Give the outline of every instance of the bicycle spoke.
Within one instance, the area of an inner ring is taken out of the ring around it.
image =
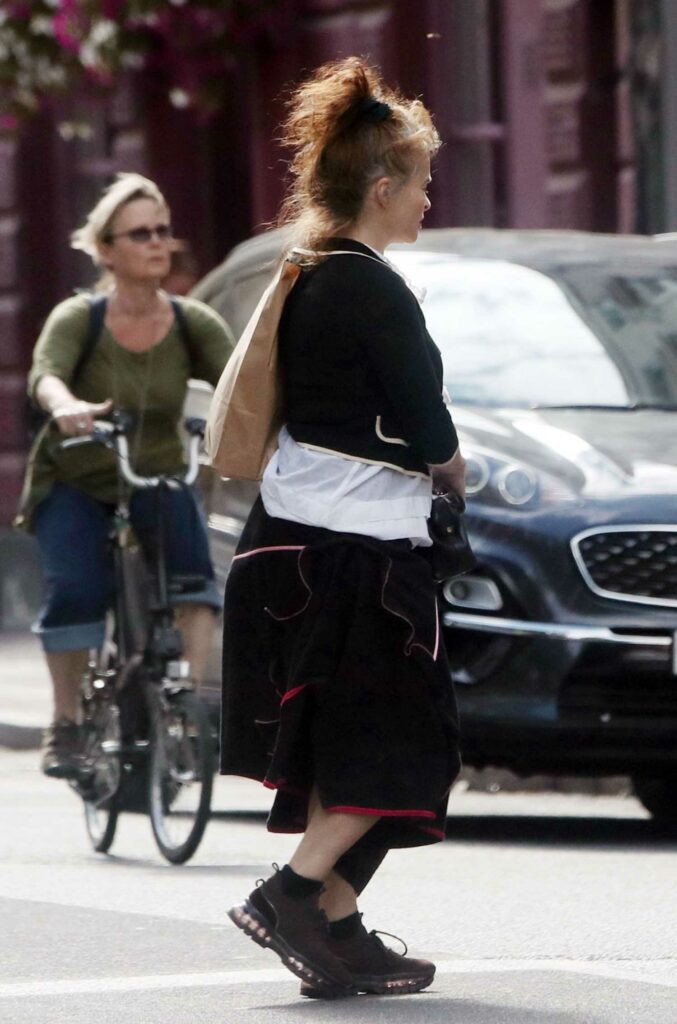
[[[208,817],[214,766],[211,733],[205,709],[193,693],[181,693],[169,699],[164,707],[156,714],[151,759],[150,802],[151,819],[158,846],[165,857],[175,863],[183,862],[194,852],[202,836]]]
[[[87,709],[86,719],[83,727],[85,735],[82,771],[74,786],[84,800],[85,822],[92,845],[97,852],[106,852],[112,843],[117,823],[118,810],[116,801],[121,779],[121,741],[119,712],[117,706],[110,701],[102,700]]]

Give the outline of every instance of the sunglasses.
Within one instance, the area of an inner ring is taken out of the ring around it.
[[[161,224],[153,228],[145,227],[140,227],[121,232],[114,233],[110,233],[106,236],[105,241],[109,242],[121,237],[127,237],[132,241],[140,244],[149,242],[155,237],[161,241],[165,241],[173,237],[173,230],[170,224]]]

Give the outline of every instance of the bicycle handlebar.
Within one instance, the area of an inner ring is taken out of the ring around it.
[[[164,483],[175,486],[182,485],[191,486],[197,478],[199,470],[199,447],[204,433],[205,421],[194,417],[185,420],[184,424],[190,435],[188,450],[188,466],[185,474],[169,476],[163,475],[148,477],[138,475],[133,469],[130,463],[127,433],[128,425],[120,420],[108,421],[94,420],[94,430],[91,434],[69,438],[60,443],[60,448],[66,450],[90,444],[100,444],[116,452],[122,477],[130,485],[139,489],[150,489]]]

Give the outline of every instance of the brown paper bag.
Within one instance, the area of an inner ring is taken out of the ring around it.
[[[278,327],[284,303],[300,273],[300,267],[286,258],[257,305],[221,376],[212,400],[206,426],[205,447],[213,466],[222,477],[258,481],[277,446],[277,435],[282,425],[281,400],[277,362]]]

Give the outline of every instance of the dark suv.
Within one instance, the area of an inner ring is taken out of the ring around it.
[[[677,325],[677,244],[650,239],[565,232],[462,230],[423,230],[416,245],[389,251],[389,257],[415,285],[428,290],[423,307],[430,331],[442,350],[454,416],[467,462],[468,528],[479,565],[471,575],[441,585],[443,621],[461,709],[464,762],[474,766],[497,765],[522,773],[632,774],[639,797],[655,816],[677,821]],[[219,310],[238,334],[246,322],[285,244],[285,235],[277,230],[242,243],[193,293]],[[219,572],[225,577],[242,524],[257,490],[253,484],[215,479],[208,484],[211,534]]]

